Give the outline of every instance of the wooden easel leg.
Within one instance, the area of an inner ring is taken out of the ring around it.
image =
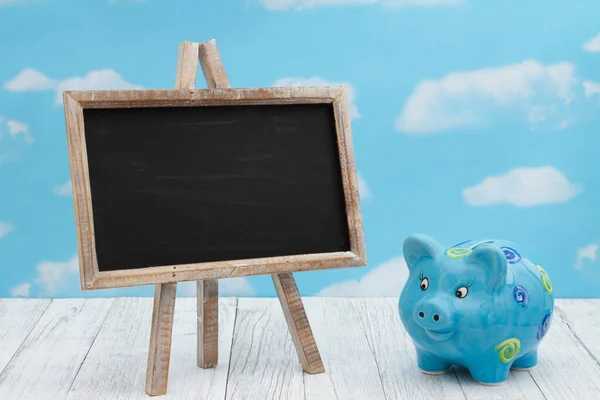
[[[148,359],[146,381],[146,393],[151,396],[165,395],[167,390],[170,356],[173,323],[176,294],[176,283],[156,284],[155,289],[154,303]]]
[[[200,368],[211,368],[217,366],[218,362],[218,280],[206,280],[197,282],[197,363]]]
[[[198,328],[197,363],[200,368],[209,368],[217,366],[218,362],[218,280],[197,281],[197,306]],[[208,88],[225,88],[230,87],[215,40],[211,40],[198,44],[193,47],[189,44],[180,46],[180,64],[189,66],[187,73],[182,73],[180,77],[190,76],[185,88],[193,88],[196,80],[197,63],[199,60]],[[182,78],[178,78],[176,82],[182,82]],[[193,82],[191,78],[193,73]]]
[[[304,371],[310,374],[318,374],[324,372],[324,367],[311,329],[305,311],[294,277],[291,273],[285,273],[283,274],[272,274],[272,278],[282,307],[289,330],[301,364]]]

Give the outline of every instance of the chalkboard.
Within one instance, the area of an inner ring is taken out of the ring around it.
[[[65,101],[78,229],[80,262],[91,264],[81,270],[88,283],[84,288],[109,287],[195,279],[201,276],[231,275],[239,276],[284,270],[289,271],[320,268],[354,266],[365,262],[352,151],[345,103],[338,98],[346,89],[321,88],[316,99],[290,96],[291,91],[273,88],[266,97],[256,90],[228,89],[237,98],[222,102],[223,91],[180,91],[66,92]],[[69,109],[78,116],[69,127]],[[91,205],[79,212],[82,202]]]

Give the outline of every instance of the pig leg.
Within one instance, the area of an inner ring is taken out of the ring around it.
[[[467,367],[473,379],[481,384],[492,386],[501,385],[507,379],[510,369],[510,364],[500,363],[483,363],[476,365],[469,365]]]
[[[417,349],[418,365],[422,373],[433,375],[446,373],[445,372],[449,369],[451,365],[449,361],[445,359],[432,354],[423,350]]]
[[[514,361],[512,365],[512,369],[519,370],[527,370],[531,369],[537,365],[537,359],[538,361],[537,352],[537,348],[523,355]]]

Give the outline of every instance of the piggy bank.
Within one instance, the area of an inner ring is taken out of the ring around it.
[[[466,241],[445,249],[429,237],[414,234],[406,239],[403,246],[404,256],[410,272],[398,302],[400,319],[415,345],[419,369],[425,374],[441,374],[447,371],[452,364],[466,367],[475,381],[488,385],[499,385],[505,381],[511,368],[525,370],[533,368],[538,362],[538,346],[548,331],[553,317],[554,300],[550,278],[543,267],[523,257],[518,246],[511,242],[499,240]]]

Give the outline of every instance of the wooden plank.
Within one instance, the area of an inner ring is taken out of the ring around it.
[[[213,39],[209,41],[199,44],[199,59],[206,82],[209,89],[218,88],[230,88],[230,84],[219,52],[216,45],[216,41]]]
[[[398,313],[397,299],[381,299],[369,298],[363,302],[359,300],[351,303],[360,319],[360,323],[366,334],[367,341],[375,359],[385,394],[387,399],[465,399],[465,395],[453,371],[442,375],[424,375],[418,368],[415,350],[412,340],[404,328],[399,318]]]
[[[324,368],[302,301],[294,278],[292,274],[273,274],[272,277],[282,310],[301,365],[304,371],[310,374],[318,374],[324,372]]]
[[[198,329],[197,362],[199,367],[204,368],[211,368],[217,365],[218,359],[218,280],[198,280],[197,289],[197,303]],[[197,63],[200,62],[208,88],[228,88],[229,84],[220,55],[217,49],[215,40],[199,44],[196,50],[196,59],[194,59],[194,76],[197,72]]]
[[[317,343],[322,352],[326,373],[318,375],[305,375],[305,383],[306,399],[337,399],[341,400],[354,399],[385,400],[386,396],[375,354],[370,347],[367,334],[363,328],[361,313],[365,310],[365,299],[317,298],[304,298],[306,312],[312,323]],[[399,363],[405,362],[399,358]]]
[[[333,103],[344,89],[340,86],[306,87],[285,87],[251,88],[187,89],[128,90],[105,90],[65,91],[64,99],[70,99],[87,109],[92,108],[169,107],[236,105],[283,104],[306,104]],[[343,112],[349,112],[346,108]]]
[[[0,376],[0,399],[60,399],[65,397],[92,345],[104,321],[113,299],[54,299]]]
[[[144,386],[153,302],[152,298],[116,298],[100,331],[67,395],[67,399],[93,399],[100,398],[104,399],[141,398],[145,395]]]
[[[573,334],[585,347],[599,364],[600,362],[600,332],[600,299],[557,299],[555,307]]]
[[[583,343],[571,329],[561,315],[560,308],[555,308],[554,316],[549,331],[539,347],[539,363],[537,367],[529,371],[547,399],[561,400],[566,399],[597,399],[600,392],[600,365],[586,347],[595,342],[595,337],[591,342]]]
[[[67,397],[68,400],[93,399],[114,400],[118,399],[141,400],[148,398],[144,390],[147,355],[147,346],[150,335],[150,316],[152,312],[152,298],[121,298],[116,300]],[[196,301],[192,298],[178,298],[176,303],[171,354],[169,390],[164,399],[192,399],[223,400],[225,395],[237,300],[233,298],[220,298],[219,311],[221,317],[221,328],[219,334],[219,367],[207,370],[197,368],[193,349],[196,344]]]
[[[304,400],[303,374],[294,349],[280,306],[274,298],[239,298],[229,371],[229,378],[226,399],[235,400],[242,398],[246,400],[254,399],[258,400],[271,399]]]
[[[81,105],[71,97],[63,93],[69,159],[76,233],[77,250],[80,273],[80,282],[82,290],[94,288],[95,276],[98,272],[98,267],[95,246],[93,241],[94,227],[88,162],[83,111]]]
[[[0,373],[6,367],[21,345],[26,339],[51,302],[51,300],[45,299],[0,299]]]
[[[155,290],[150,338],[147,367],[146,382],[146,393],[151,396],[162,395],[166,393],[167,389],[169,370],[172,332],[176,294],[176,283],[155,285]]]
[[[132,270],[98,272],[93,280],[85,287],[94,289],[132,286],[180,281],[215,279],[301,271],[342,268],[361,266],[362,262],[360,257],[350,252],[335,252],[330,253],[288,256],[241,260],[220,261],[209,263],[187,264],[172,266],[155,267]]]
[[[196,84],[197,69],[198,63],[198,44],[186,41],[179,44],[178,53],[175,85],[175,89],[194,89]]]
[[[350,251],[361,259],[361,265],[367,265],[368,261],[367,256],[362,217],[358,179],[356,168],[350,116],[348,112],[349,108],[348,89],[344,86],[337,98],[333,102],[341,169],[343,181],[343,186],[346,203],[346,212],[348,220],[350,247]]]
[[[197,281],[197,365],[202,368],[211,368],[217,365],[219,357],[219,324],[218,293],[218,280]]]

